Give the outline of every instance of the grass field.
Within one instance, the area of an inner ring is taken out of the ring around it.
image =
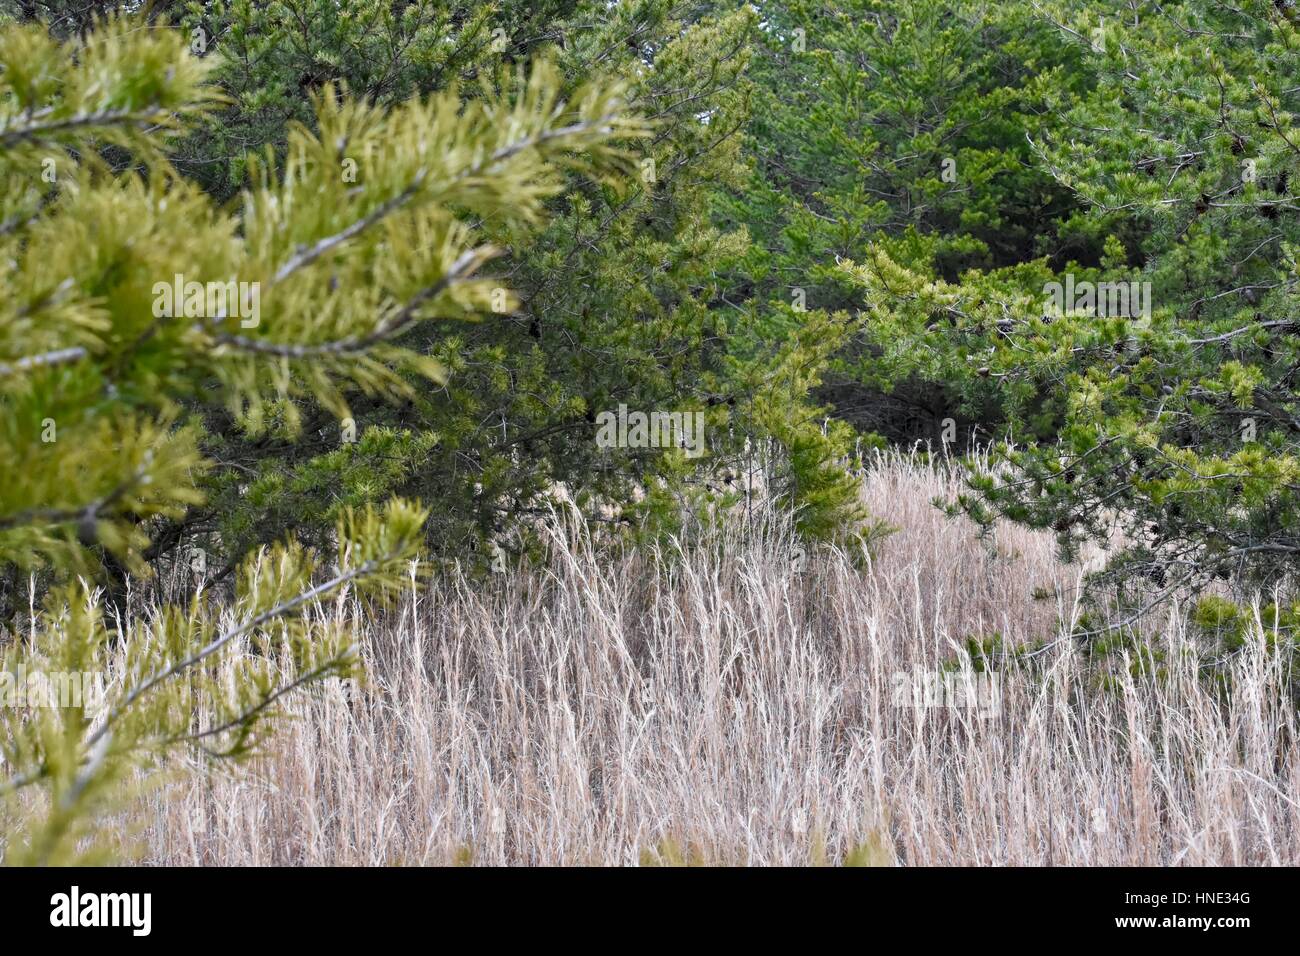
[[[120,831],[142,862],[176,864],[611,864],[700,862],[734,864],[1300,864],[1300,755],[1281,661],[1258,639],[1230,660],[1232,694],[1223,698],[1199,672],[1202,658],[1177,606],[1163,611],[1148,625],[1161,667],[1133,673],[1122,655],[1089,660],[1076,643],[1058,639],[1075,616],[1080,569],[1058,563],[1049,537],[1003,528],[986,544],[929,504],[957,487],[945,468],[898,455],[878,460],[865,483],[866,506],[897,529],[867,561],[837,552],[792,561],[778,522],[748,535],[732,531],[683,552],[613,558],[592,554],[583,529],[557,525],[550,566],[496,577],[486,588],[449,577],[411,594],[400,609],[362,621],[369,685],[354,692],[338,684],[290,706],[294,716],[255,762],[210,773],[194,760],[120,814]],[[996,634],[1005,646],[1041,648],[1028,662],[995,664],[996,678],[973,676],[966,640]],[[911,691],[942,671],[976,688],[974,703],[919,707]],[[318,613],[358,614],[345,599]]]

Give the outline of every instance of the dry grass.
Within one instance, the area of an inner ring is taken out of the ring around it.
[[[630,864],[644,861],[795,865],[823,861],[920,864],[1300,864],[1300,768],[1294,707],[1284,703],[1281,662],[1256,641],[1231,662],[1233,694],[1225,703],[1202,678],[1176,612],[1152,640],[1167,655],[1163,677],[1132,676],[1117,662],[1109,689],[1069,640],[1054,644],[1027,668],[1004,670],[1000,711],[894,706],[895,676],[965,665],[964,638],[998,632],[1011,644],[1051,640],[1076,611],[1069,598],[1080,573],[1057,562],[1050,539],[1017,529],[1000,529],[994,553],[928,503],[954,490],[951,477],[914,459],[892,458],[873,471],[865,488],[869,509],[898,528],[866,568],[843,554],[815,555],[799,574],[775,532],[679,554],[601,558],[587,552],[583,534],[566,528],[549,567],[480,587],[449,579],[413,595],[401,612],[363,625],[371,684],[351,699],[339,685],[300,702],[265,755],[231,773],[187,768],[131,811],[145,862],[175,864]],[[1067,597],[1035,602],[1034,588],[1053,589]]]

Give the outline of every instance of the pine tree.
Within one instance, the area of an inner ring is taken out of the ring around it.
[[[237,554],[295,529],[309,540],[326,540],[339,512],[398,492],[430,503],[429,543],[445,558],[472,559],[467,547],[525,529],[561,486],[592,516],[607,502],[623,505],[623,522],[656,534],[716,495],[706,486],[754,438],[798,432],[803,442],[821,443],[820,416],[775,398],[772,370],[735,365],[731,343],[750,316],[730,303],[725,278],[749,246],[744,230],[716,228],[711,209],[718,192],[744,182],[740,148],[750,89],[743,78],[752,44],[753,17],[744,11],[713,18],[700,4],[644,0],[633,4],[553,3],[438,8],[410,4],[401,17],[389,16],[387,4],[355,4],[346,19],[329,3],[300,5],[289,23],[279,5],[208,5],[184,24],[189,34],[200,31],[228,102],[193,135],[174,146],[177,168],[220,199],[248,170],[238,144],[265,144],[282,156],[288,148],[283,116],[302,116],[315,86],[338,83],[383,100],[434,87],[471,103],[483,93],[473,76],[488,78],[543,51],[554,58],[566,94],[607,72],[629,76],[629,104],[655,122],[629,190],[613,190],[572,175],[544,231],[521,238],[508,220],[485,217],[481,226],[504,252],[489,268],[500,290],[482,321],[413,327],[401,343],[439,358],[452,376],[450,389],[414,386],[400,404],[354,395],[346,422],[329,406],[304,404],[301,441],[283,443],[271,418],[257,431],[232,416],[205,412],[200,444],[210,457],[240,467],[213,469],[205,483],[208,505],[161,526],[149,558],[177,561],[196,541],[223,553],[211,566],[214,579],[228,578]],[[641,411],[696,412],[707,415],[710,455],[692,461],[672,452],[598,447],[595,419],[622,404]],[[514,537],[508,550],[526,547],[526,538]]]
[[[289,128],[281,160],[271,151],[249,164],[249,185],[227,210],[177,174],[167,159],[168,142],[222,106],[208,63],[187,50],[188,34],[129,18],[112,18],[61,43],[41,26],[9,26],[0,33],[0,167],[0,254],[8,264],[0,310],[0,462],[0,558],[10,602],[18,569],[53,585],[29,633],[3,644],[3,674],[109,675],[101,704],[0,709],[1,792],[41,790],[36,819],[23,819],[17,802],[6,805],[5,860],[49,863],[78,859],[95,814],[136,768],[189,744],[221,757],[246,754],[283,695],[305,684],[353,673],[357,656],[346,622],[307,613],[316,601],[346,589],[381,600],[410,578],[429,510],[405,498],[341,510],[316,549],[288,539],[256,550],[237,565],[234,604],[225,618],[200,599],[110,628],[89,584],[64,582],[107,561],[144,574],[152,530],[204,504],[204,476],[215,467],[201,449],[201,410],[213,405],[249,431],[298,432],[304,406],[319,406],[346,420],[352,393],[390,400],[410,398],[416,381],[443,383],[447,368],[435,357],[395,340],[411,330],[490,309],[502,284],[479,273],[501,251],[483,236],[485,221],[521,239],[543,222],[547,204],[578,172],[612,189],[631,166],[625,146],[645,132],[627,113],[620,83],[596,83],[565,91],[552,61],[522,62],[468,103],[453,93],[414,98],[388,110],[325,87],[313,92],[314,124]],[[228,653],[246,639],[266,649],[266,665],[230,670]],[[270,664],[285,655],[293,663],[288,679]]]
[[[749,132],[756,174],[729,212],[756,237],[744,273],[768,307],[752,330],[758,341],[805,335],[811,323],[820,341],[834,339],[817,393],[835,417],[893,440],[942,442],[947,418],[960,427],[960,446],[966,446],[976,425],[988,428],[1001,424],[1000,396],[981,375],[962,342],[989,317],[975,314],[988,291],[1033,284],[1021,267],[1036,260],[1097,257],[1102,243],[1077,226],[1079,205],[1069,191],[1034,162],[1031,141],[1050,120],[1053,101],[1087,79],[1083,52],[1058,42],[1055,30],[1024,7],[973,2],[913,2],[909,0],[838,0],[832,3],[761,4],[765,42],[751,74],[758,92]]]
[[[1193,0],[1151,8],[1087,0],[1014,8],[885,0],[771,13],[773,32],[761,87],[773,91],[754,130],[762,177],[739,217],[775,224],[748,265],[756,282],[783,293],[801,284],[812,314],[773,309],[771,326],[787,337],[810,323],[838,335],[821,392],[840,416],[862,427],[939,442],[1001,439],[993,473],[975,473],[958,508],[986,525],[999,517],[1054,531],[1067,558],[1086,540],[1122,540],[1102,579],[1154,590],[1137,604],[1221,578],[1271,584],[1291,576],[1299,549],[1293,488],[1296,454],[1293,202],[1296,175],[1295,94],[1285,79],[1297,24],[1289,7],[1262,2],[1227,8]],[[802,29],[803,55],[790,45]]]
[[[1300,548],[1294,477],[1299,463],[1294,378],[1300,359],[1295,331],[1296,231],[1294,184],[1297,175],[1296,92],[1288,82],[1298,23],[1289,6],[1261,2],[1232,7],[1189,0],[1135,12],[1120,4],[1052,5],[1043,9],[1065,43],[1085,51],[1097,70],[1098,82],[1061,100],[1059,122],[1037,144],[1041,166],[1083,198],[1097,223],[1126,219],[1126,228],[1108,230],[1106,259],[1097,273],[1069,266],[1076,289],[1084,281],[1136,282],[1146,308],[1119,315],[1087,300],[1024,327],[1037,333],[1029,344],[1020,335],[993,349],[987,364],[1008,390],[1048,370],[1070,398],[1059,410],[1059,441],[1009,450],[1006,459],[1018,478],[1004,482],[979,481],[967,508],[986,521],[998,513],[1056,531],[1067,550],[1083,539],[1121,529],[1126,545],[1111,562],[1111,577],[1150,579],[1158,595],[1230,576],[1258,584],[1290,579]]]

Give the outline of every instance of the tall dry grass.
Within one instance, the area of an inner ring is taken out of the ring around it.
[[[778,526],[725,532],[708,547],[611,558],[593,553],[583,531],[557,522],[550,565],[476,586],[453,578],[413,592],[400,610],[362,623],[369,684],[352,695],[339,685],[302,699],[263,756],[230,772],[187,766],[119,821],[143,849],[143,862],[174,864],[629,864],[641,862],[788,864],[843,861],[909,864],[1297,864],[1300,860],[1300,780],[1295,713],[1283,690],[1283,662],[1256,640],[1230,661],[1233,692],[1225,702],[1203,678],[1177,609],[1158,622],[1152,645],[1164,654],[1163,673],[1134,676],[1117,660],[1107,683],[1070,640],[1054,641],[1073,618],[1080,569],[1059,564],[1049,537],[1002,527],[987,545],[929,504],[957,490],[949,473],[913,457],[880,458],[866,479],[866,505],[898,529],[866,563],[844,553],[811,555],[800,571]],[[1008,645],[1047,643],[1030,667],[1002,670],[1000,709],[897,706],[898,676],[969,667],[965,639],[995,633]],[[351,613],[346,601],[321,613]],[[1035,601],[1035,588],[1057,596]]]

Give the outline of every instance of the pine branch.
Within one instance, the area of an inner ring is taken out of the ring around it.
[[[374,572],[386,562],[397,557],[395,552],[348,570],[257,615],[238,627],[226,632],[185,658],[168,666],[142,681],[129,691],[108,714],[99,728],[87,737],[81,746],[81,750],[96,753],[96,746],[111,735],[114,724],[146,694],[165,681],[182,673],[215,654],[232,641],[277,618],[293,612],[304,605],[324,597],[333,591]],[[12,792],[37,782],[48,775],[49,769],[43,766],[14,777],[0,784],[0,794]]]
[[[122,498],[145,478],[146,472],[142,469],[126,481],[122,482],[108,494],[86,505],[73,508],[45,508],[31,509],[12,515],[0,517],[0,531],[35,523],[54,525],[76,522],[83,537],[93,537],[93,526],[101,512]]]
[[[74,346],[22,358],[12,362],[0,362],[0,377],[10,376],[35,369],[73,363],[88,356],[88,350],[80,346]]]
[[[8,128],[0,132],[0,149],[6,149],[25,140],[39,140],[52,134],[65,133],[96,126],[131,126],[150,128],[165,124],[170,117],[170,113],[155,106],[149,108],[149,112],[134,110],[111,110],[88,114],[82,114],[55,121]]]
[[[330,251],[374,225],[409,202],[418,193],[427,173],[422,168],[408,186],[362,218],[355,221],[342,230],[298,252],[280,267],[272,278],[271,285],[280,283],[301,269],[311,264]],[[515,156],[524,151],[551,141],[588,132],[611,133],[615,116],[606,116],[597,120],[578,123],[528,136],[500,148],[484,160],[472,164],[452,179],[448,186],[454,185],[482,173],[488,169]]]
[[[292,681],[279,687],[275,691],[259,702],[219,725],[184,737],[177,738],[177,742],[188,742],[197,744],[202,740],[248,724],[252,720],[274,705],[278,700],[297,689],[324,677],[334,670],[342,659],[356,650],[356,645],[351,645],[344,654],[304,673]],[[229,756],[229,753],[218,752],[199,745],[210,756],[216,757]]]
[[[474,272],[481,263],[495,253],[489,246],[463,252],[439,281],[418,293],[395,315],[381,323],[364,336],[347,338],[325,343],[306,345],[273,342],[224,333],[215,336],[217,342],[245,351],[295,359],[332,355],[344,355],[363,351],[383,340],[401,335],[414,324],[418,307]]]
[[[389,554],[383,558],[371,560],[344,572],[254,617],[244,624],[225,633],[186,658],[171,665],[135,686],[106,717],[104,724],[87,739],[85,746],[92,747],[131,706],[160,683],[185,671],[213,655],[233,640],[247,634],[275,618],[283,616],[348,584],[377,570],[385,561],[394,559],[397,554]]]

